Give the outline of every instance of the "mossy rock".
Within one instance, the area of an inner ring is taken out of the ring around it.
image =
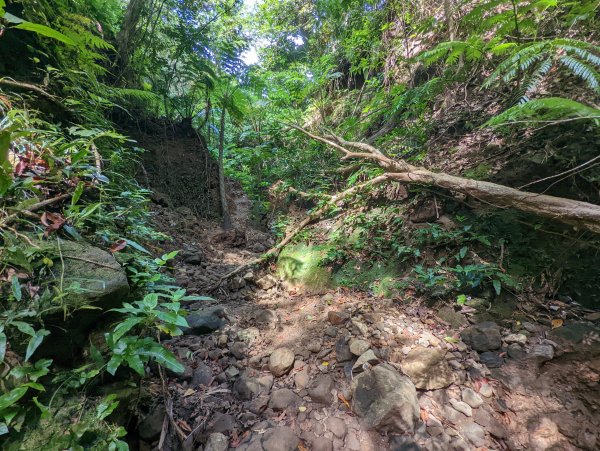
[[[277,263],[277,275],[291,285],[294,286],[316,291],[333,286],[330,271],[321,265],[330,247],[322,245],[315,245],[297,244],[287,246],[283,249],[278,258]]]
[[[336,284],[353,288],[368,289],[372,290],[374,294],[379,296],[390,297],[398,294],[401,275],[398,269],[399,265],[393,261],[389,263],[376,262],[374,263],[364,263],[357,260],[351,260],[346,263],[334,274],[333,279]]]

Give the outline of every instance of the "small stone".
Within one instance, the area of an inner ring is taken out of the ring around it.
[[[352,372],[359,372],[367,370],[374,364],[378,363],[379,359],[374,354],[373,350],[370,349],[359,357],[352,367]]]
[[[345,442],[345,447],[350,451],[358,451],[362,448],[361,447],[360,443],[355,433],[351,433],[347,435]]]
[[[321,349],[322,345],[320,341],[318,340],[310,340],[306,346],[306,349],[313,353],[318,353]]]
[[[453,408],[462,413],[468,417],[472,417],[472,409],[466,402],[455,400],[457,399],[450,399],[450,404],[451,404]]]
[[[334,338],[337,336],[338,330],[335,326],[328,326],[327,328],[326,326],[325,333],[326,335],[332,338]]]
[[[330,404],[333,400],[333,396],[331,392],[333,385],[333,381],[330,376],[325,375],[319,377],[316,382],[313,388],[309,389],[308,393],[313,402],[325,404]]]
[[[268,290],[274,287],[277,283],[277,279],[271,275],[270,274],[261,278],[256,281],[256,285],[261,289],[264,290]]]
[[[243,342],[250,344],[254,342],[260,335],[260,330],[254,327],[250,328],[244,329],[239,331],[238,334],[238,339]]]
[[[497,324],[493,322],[483,322],[464,329],[461,333],[461,337],[463,341],[477,351],[481,352],[499,349],[501,346],[501,337],[499,328]]]
[[[252,282],[254,280],[254,276],[255,277],[253,272],[249,271],[243,275],[243,279],[248,282]]]
[[[357,339],[355,340],[351,340],[349,345],[351,353],[356,356],[360,356],[370,349],[370,343],[364,340]]]
[[[350,314],[344,311],[338,311],[330,310],[327,314],[329,322],[333,325],[339,325],[343,324],[350,319]]]
[[[348,337],[343,335],[338,338],[336,342],[335,350],[336,356],[336,360],[339,362],[343,362],[351,360],[353,357],[353,355],[348,344]]]
[[[226,451],[229,447],[229,441],[225,435],[219,432],[210,434],[204,448],[204,451]]]
[[[230,350],[232,354],[236,359],[241,360],[245,358],[246,354],[247,347],[245,343],[240,341],[236,342],[235,342],[231,345]]]
[[[278,319],[276,313],[273,311],[268,309],[264,309],[257,312],[255,317],[256,323],[264,328],[274,328],[276,325]]]
[[[269,369],[274,376],[279,377],[285,374],[290,370],[294,363],[295,355],[293,351],[285,347],[276,349],[270,356],[269,361]]]
[[[318,437],[312,441],[312,451],[333,451],[333,441],[330,439],[323,437]]]
[[[336,437],[340,438],[344,438],[347,432],[347,429],[346,425],[342,419],[334,417],[329,417],[325,422],[327,429],[333,433]]]
[[[414,440],[407,436],[395,436],[391,438],[389,443],[390,447],[390,451],[421,451],[422,449]],[[430,449],[429,447],[425,449]]]
[[[483,352],[480,356],[480,362],[485,365],[489,368],[498,368],[504,364],[504,359],[498,354],[494,352]]]
[[[229,289],[232,291],[238,291],[245,287],[246,285],[246,281],[244,278],[237,276],[239,277],[234,277],[230,280],[229,285]]]
[[[238,369],[237,368],[233,366],[229,366],[224,372],[228,379],[233,379],[237,377],[240,373]]]
[[[199,362],[196,367],[193,373],[192,379],[190,385],[191,387],[196,388],[201,385],[208,386],[212,382],[213,378],[213,373],[210,367],[203,362]]]
[[[527,336],[523,334],[511,334],[505,337],[504,336],[504,341],[508,344],[517,343],[523,345],[527,344]]]
[[[523,359],[527,355],[523,348],[520,344],[516,343],[513,343],[508,346],[507,351],[508,356],[513,359],[518,360]]]
[[[492,387],[488,384],[486,383],[482,383],[479,388],[479,394],[487,398],[489,398],[493,395],[493,391]]]
[[[465,388],[462,392],[462,400],[472,408],[476,408],[480,407],[483,403],[482,399],[473,389],[469,388]]]
[[[446,419],[452,423],[457,424],[461,422],[466,418],[465,415],[448,405],[443,406],[443,413]]]
[[[300,442],[297,436],[291,428],[284,426],[280,426],[267,430],[264,434],[261,441],[263,451],[296,451]]]
[[[536,451],[543,451],[553,449],[566,449],[559,445],[563,438],[558,429],[558,426],[550,419],[544,416],[542,417],[533,424],[529,432],[529,445],[531,450]]]
[[[477,447],[483,447],[486,443],[485,435],[485,431],[482,427],[477,424],[473,422],[469,422],[462,425],[461,431],[463,436],[473,444]]]
[[[529,356],[534,359],[539,363],[543,363],[550,360],[554,359],[554,348],[550,345],[541,344],[533,346],[533,347]]]
[[[237,424],[235,418],[231,415],[218,412],[213,415],[208,426],[209,431],[224,433],[222,432],[229,432],[236,428]]]
[[[222,334],[218,336],[217,343],[219,347],[223,347],[227,346],[228,340],[228,336],[224,334]]]
[[[300,390],[304,389],[305,388],[309,385],[310,378],[309,373],[307,368],[303,368],[303,369],[295,373],[294,376],[295,387]]]
[[[301,400],[292,390],[286,388],[282,388],[284,389],[275,390],[272,394],[269,404],[269,407],[276,411],[280,411],[288,409],[296,410]]]
[[[366,336],[368,335],[369,330],[367,325],[357,320],[352,319],[354,320],[351,321],[353,326],[356,327],[361,335]]]
[[[454,379],[452,372],[441,350],[421,347],[415,347],[409,354],[402,363],[401,367],[403,372],[409,376],[417,388],[430,390],[443,388],[453,383]]]

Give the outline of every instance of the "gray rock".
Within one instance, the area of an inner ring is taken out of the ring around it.
[[[273,276],[269,274],[261,278],[256,281],[256,285],[261,289],[264,290],[268,290],[275,286],[277,283],[277,279]]]
[[[199,387],[200,385],[209,386],[213,379],[213,374],[212,370],[209,366],[202,362],[199,362],[193,372],[191,383],[191,386],[195,388]]]
[[[301,401],[300,397],[295,393],[291,390],[286,388],[282,388],[274,391],[271,396],[269,407],[276,411],[280,411],[290,409],[295,411]]]
[[[333,338],[334,338],[337,336],[338,330],[335,326],[327,326],[325,330],[325,334],[330,337]]]
[[[352,367],[352,372],[361,372],[368,369],[373,365],[379,363],[379,360],[374,353],[373,350],[368,350],[363,354],[359,357]]]
[[[224,432],[230,432],[237,428],[237,423],[235,419],[232,415],[226,414],[220,412],[216,412],[212,417],[206,429],[211,432],[223,433]]]
[[[306,349],[313,353],[318,353],[321,349],[322,345],[320,341],[318,340],[310,340],[306,346]]]
[[[255,320],[258,325],[264,328],[275,328],[278,320],[276,313],[274,311],[267,309],[262,309],[264,310],[259,310],[256,314]]]
[[[459,412],[452,407],[446,404],[443,408],[443,413],[446,419],[452,423],[457,424],[463,421],[466,417],[465,415],[460,412]]]
[[[390,446],[390,451],[421,451],[422,448],[417,444],[414,440],[407,436],[393,436],[389,442]]]
[[[511,334],[504,337],[504,341],[508,344],[517,343],[523,345],[527,344],[527,336],[523,334]]]
[[[467,324],[467,321],[464,315],[455,311],[452,307],[442,307],[437,313],[440,318],[450,324],[454,328],[458,328]]]
[[[197,311],[187,316],[186,318],[189,327],[182,329],[185,334],[192,335],[200,335],[212,332],[220,329],[227,324],[228,311],[222,306],[215,306]]]
[[[230,347],[230,351],[235,358],[239,360],[240,360],[244,359],[246,355],[247,347],[245,343],[240,341],[236,342],[234,342]]]
[[[338,338],[335,346],[336,360],[339,362],[343,362],[351,360],[353,357],[353,355],[348,344],[349,337],[343,335]]]
[[[352,432],[347,435],[345,442],[346,449],[347,449],[351,451],[358,451],[362,448],[361,447],[360,443],[355,433]]]
[[[318,437],[312,441],[312,451],[333,451],[333,441],[330,439],[323,437]]]
[[[233,379],[237,377],[240,373],[240,371],[234,366],[229,366],[224,372],[227,378],[229,379]]]
[[[313,387],[309,389],[308,394],[313,402],[325,404],[330,404],[333,400],[333,396],[331,392],[333,385],[333,381],[331,377],[327,375],[323,375],[318,378],[315,383]]]
[[[261,440],[262,446],[264,451],[296,451],[300,442],[298,438],[291,428],[284,426],[279,426],[266,431]]]
[[[483,322],[467,328],[461,332],[461,337],[463,341],[474,349],[481,352],[499,349],[501,346],[501,337],[499,328],[497,324],[493,322]]]
[[[294,379],[295,387],[300,390],[304,389],[305,388],[309,385],[310,378],[308,368],[304,367],[306,368],[301,369],[301,370],[294,373]]]
[[[229,441],[225,435],[221,433],[213,433],[209,435],[209,436],[204,448],[204,451],[226,451],[229,447]]]
[[[326,419],[325,424],[328,430],[332,432],[336,437],[340,438],[344,438],[347,432],[347,428],[345,423],[342,419],[335,417],[330,417]]]
[[[513,343],[508,346],[507,351],[508,356],[513,359],[518,360],[523,359],[527,355],[525,351],[521,345],[517,343]]]
[[[355,339],[357,340],[351,340],[349,345],[351,353],[356,356],[360,356],[370,349],[370,343],[365,340]]]
[[[429,390],[443,388],[448,386],[454,382],[454,377],[452,372],[444,355],[440,350],[431,348],[415,347],[408,355],[402,363],[401,367],[403,372],[408,375],[417,388]]]
[[[148,442],[155,440],[161,433],[166,412],[163,404],[157,404],[151,411],[138,425],[138,433],[141,439]]]
[[[252,344],[260,335],[260,330],[254,327],[250,327],[250,328],[240,330],[237,335],[239,340],[248,344]]]
[[[277,349],[270,355],[269,362],[269,368],[271,372],[274,376],[279,377],[285,374],[290,370],[294,363],[295,354],[290,348],[282,347]]]
[[[485,446],[486,442],[485,431],[481,426],[473,422],[469,421],[462,425],[461,430],[461,435],[465,438],[475,446],[477,447],[481,447]]]
[[[554,359],[554,348],[550,345],[540,344],[533,346],[533,347],[530,353],[530,357],[536,360],[537,362],[542,363]]]
[[[330,310],[328,313],[328,318],[329,322],[333,325],[339,325],[343,324],[350,319],[350,314],[344,311],[336,311]]]
[[[383,364],[375,367],[357,376],[352,382],[352,407],[354,412],[361,416],[368,426],[377,430],[403,434],[413,432],[415,424],[419,417],[419,407],[415,387],[408,377],[402,376],[389,365]]]
[[[367,325],[357,320],[352,319],[354,320],[351,321],[353,326],[357,329],[361,335],[366,336],[368,335],[369,330]]]
[[[237,276],[239,277],[234,277],[230,280],[229,285],[229,289],[232,291],[238,291],[245,287],[246,285],[246,281],[244,278]]]
[[[472,409],[466,402],[455,400],[457,399],[450,399],[450,404],[451,404],[453,408],[462,413],[468,417],[472,417]]]
[[[473,389],[469,388],[464,388],[462,392],[462,400],[472,408],[478,408],[483,404],[483,400]]]
[[[485,365],[489,368],[498,368],[504,364],[504,360],[498,353],[492,352],[484,352],[480,354],[480,362]]]
[[[267,394],[271,389],[273,382],[273,376],[253,377],[250,376],[246,373],[239,376],[233,386],[233,393],[239,398],[243,400],[250,400],[260,394]]]

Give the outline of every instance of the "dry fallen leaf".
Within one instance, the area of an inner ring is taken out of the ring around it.
[[[551,323],[552,325],[552,329],[554,329],[559,328],[563,326],[563,320],[561,319],[553,319]]]
[[[421,408],[420,411],[420,417],[423,422],[427,422],[427,421],[429,418],[429,414],[425,409]]]
[[[339,400],[349,409],[351,409],[351,407],[349,403],[346,399],[343,394],[339,393],[338,396]]]
[[[196,390],[189,388],[185,391],[185,392],[183,396],[186,397],[187,397],[196,393]]]

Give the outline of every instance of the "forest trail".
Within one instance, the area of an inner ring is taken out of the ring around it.
[[[519,332],[505,328],[506,322],[484,322],[475,308],[433,310],[418,300],[387,299],[341,289],[312,293],[288,286],[272,275],[249,271],[212,294],[215,299],[187,304],[190,328],[185,335],[166,342],[186,366],[184,375],[168,374],[168,390],[173,406],[172,422],[180,437],[162,437],[163,449],[246,450],[357,450],[594,449],[597,439],[600,409],[597,375],[600,363],[599,344],[593,331],[574,326],[557,333],[539,322],[522,323]],[[175,238],[168,249],[183,249],[174,271],[177,282],[192,294],[203,295],[220,277],[273,245],[270,236],[251,227],[249,201],[238,187],[229,188],[236,207],[231,209],[236,229],[224,233],[216,221],[198,220],[189,209],[154,206],[156,227]],[[161,421],[153,425],[153,414],[165,410],[160,404],[140,423],[140,436],[151,436],[163,430]],[[158,393],[158,379],[151,384]]]

